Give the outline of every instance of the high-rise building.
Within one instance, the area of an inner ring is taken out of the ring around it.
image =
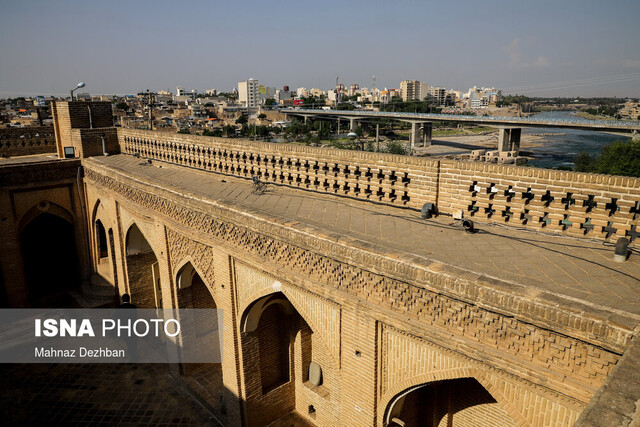
[[[432,103],[439,106],[445,106],[447,97],[446,89],[441,87],[429,87],[429,97]]]
[[[400,82],[400,90],[401,96],[403,101],[414,100],[423,100],[428,94],[428,84],[424,82],[408,80]]]
[[[258,80],[251,78],[245,81],[238,82],[238,102],[242,105],[249,107],[254,107],[258,106]]]

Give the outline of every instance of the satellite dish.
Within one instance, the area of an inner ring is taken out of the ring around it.
[[[357,138],[357,134],[355,132],[352,132],[348,133],[347,137],[352,140],[355,140]]]
[[[81,88],[85,87],[85,83],[84,82],[80,82],[79,84],[78,82],[77,88]]]

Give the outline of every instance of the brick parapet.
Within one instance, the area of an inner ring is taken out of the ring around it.
[[[420,209],[424,203],[435,203],[441,213],[452,214],[457,210],[479,222],[489,222],[573,236],[608,240],[633,235],[640,227],[640,179],[634,178],[450,160],[436,160],[387,154],[239,140],[123,129],[118,129],[118,139],[123,153],[218,173],[250,178],[255,177],[267,182],[383,203],[388,205]]]
[[[56,144],[53,126],[32,126],[21,128],[8,128],[0,129],[0,157],[8,157],[21,156],[46,153],[52,153],[56,152]]]

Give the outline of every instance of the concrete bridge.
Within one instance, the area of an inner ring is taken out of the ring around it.
[[[303,425],[413,426],[425,424],[520,426],[625,425],[638,416],[636,403],[640,397],[637,335],[640,323],[640,256],[634,251],[624,263],[614,263],[612,243],[622,236],[632,240],[630,248],[637,251],[640,205],[639,179],[446,160],[440,160],[115,128],[109,126],[110,103],[57,103],[54,113],[58,154],[16,157],[0,161],[0,264],[5,305],[16,307],[44,304],[64,290],[79,303],[98,305],[97,291],[111,290],[111,299],[127,291],[139,307],[216,307],[223,310],[223,364],[174,367],[174,375],[224,425],[266,425],[292,415]],[[451,215],[474,220],[476,233],[468,233]],[[431,202],[440,215],[424,219],[419,209]],[[78,283],[74,289],[57,289],[41,285],[45,283]],[[256,192],[251,183],[254,177],[268,184],[264,192]],[[321,372],[321,381],[311,381],[310,371]]]
[[[500,131],[498,146],[498,151],[519,151],[521,131],[521,127],[537,127],[575,129],[603,132],[610,132],[635,134],[640,131],[640,121],[590,120],[577,118],[569,120],[529,117],[470,116],[464,115],[397,112],[384,112],[365,110],[348,111],[344,110],[295,109],[280,109],[283,114],[308,118],[320,118],[343,119],[349,121],[349,129],[354,130],[358,121],[369,119],[389,119],[411,123],[411,133],[410,140],[412,147],[418,144],[422,130],[422,145],[427,146],[431,144],[432,122],[468,123],[499,127]]]

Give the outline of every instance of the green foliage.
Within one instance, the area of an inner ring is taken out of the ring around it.
[[[313,96],[305,97],[300,98],[304,101],[304,108],[319,108],[325,105],[325,97],[326,96],[322,95],[318,97]]]
[[[245,124],[248,122],[248,118],[246,116],[242,115],[236,119],[235,123],[238,124],[244,125]]]
[[[320,139],[329,139],[331,134],[331,130],[329,124],[330,123],[324,123],[322,127],[318,130],[317,134]]]
[[[115,107],[121,110],[127,111],[128,110],[128,106],[126,102],[123,101],[116,103]]]
[[[587,152],[583,152],[574,157],[575,168],[574,170],[578,172],[590,172],[594,164],[594,158]]]
[[[231,125],[224,125],[223,130],[222,128],[223,133],[226,137],[230,137],[235,136],[236,131],[236,127],[235,127]]]
[[[520,104],[529,103],[533,101],[533,99],[523,95],[519,95],[510,95],[504,96],[502,100],[496,102],[496,106],[499,107],[508,106],[512,104]]]
[[[628,142],[616,141],[604,147],[601,155],[596,157],[592,157],[587,153],[581,153],[573,160],[576,165],[575,170],[581,172],[588,172],[613,175],[640,177],[640,141],[630,141]]]
[[[208,130],[205,129],[202,134],[204,136],[218,137],[222,137],[223,135],[223,130],[220,128],[214,128],[216,129]]]
[[[406,150],[402,144],[402,143],[395,141],[391,141],[393,142],[388,143],[385,151],[391,154],[405,155],[407,154]]]
[[[355,106],[353,104],[344,102],[340,102],[336,107],[337,110],[355,110]]]
[[[267,117],[267,115],[263,113],[261,113],[257,116],[259,120],[260,119],[266,119]]]
[[[188,129],[184,128],[179,130],[176,132],[179,134],[189,134],[191,133]]]
[[[277,105],[275,99],[271,98],[266,98],[265,101],[264,105],[267,106]]]

